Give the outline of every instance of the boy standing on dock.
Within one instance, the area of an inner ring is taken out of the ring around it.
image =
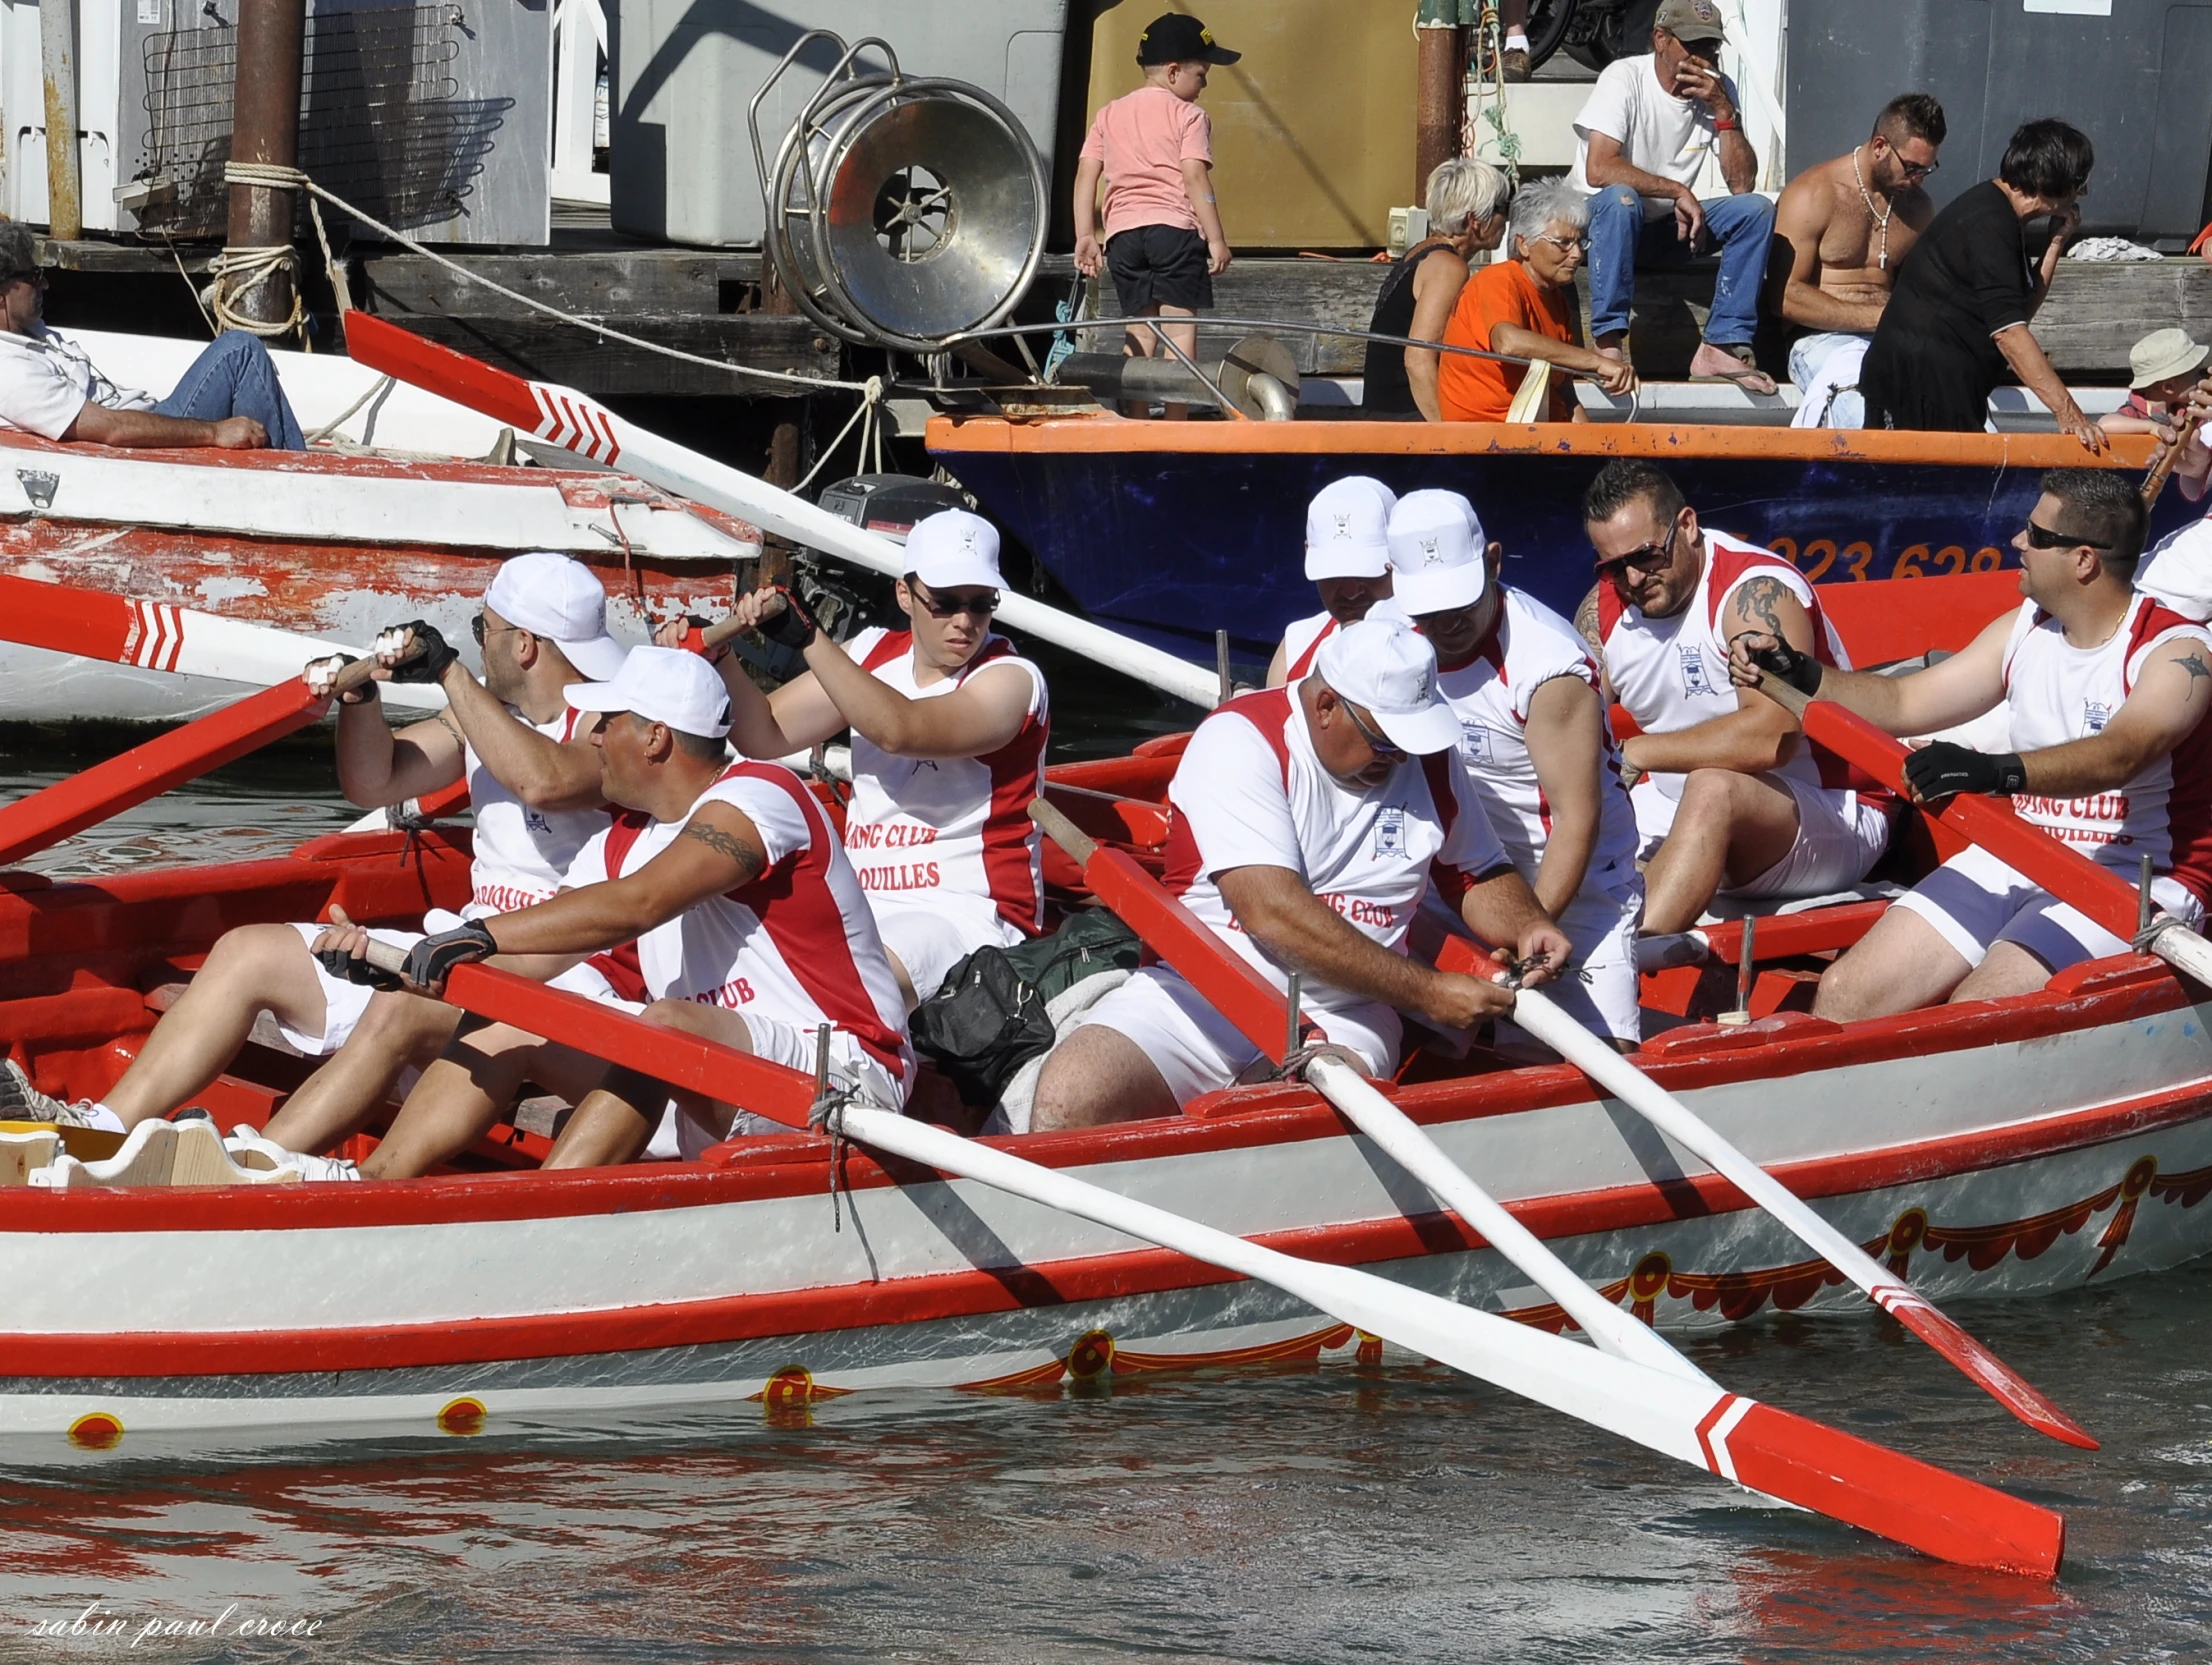
[[[1210,121],[1196,102],[1206,86],[1211,65],[1236,63],[1241,55],[1218,46],[1200,20],[1172,12],[1154,20],[1141,36],[1137,58],[1147,84],[1100,109],[1081,150],[1074,192],[1075,262],[1081,274],[1095,277],[1103,265],[1113,278],[1123,316],[1190,318],[1213,303],[1211,277],[1227,269],[1231,256],[1211,183]],[[1196,357],[1195,323],[1128,331],[1125,356],[1157,356],[1161,328],[1186,357]],[[1103,249],[1097,231],[1097,198],[1102,177],[1105,185]]]

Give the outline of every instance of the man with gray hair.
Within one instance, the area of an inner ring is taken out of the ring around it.
[[[42,311],[48,281],[31,232],[18,224],[0,224],[0,426],[59,441],[83,441],[116,446],[304,449],[304,439],[267,351],[256,337],[238,330],[224,333],[203,350],[165,400],[115,383],[99,371],[82,347],[45,324]]]
[[[1592,376],[1608,393],[1629,394],[1639,385],[1635,371],[1622,360],[1597,353],[1580,344],[1574,278],[1586,251],[1587,199],[1563,181],[1551,180],[1525,187],[1513,201],[1509,258],[1484,268],[1464,289],[1444,333],[1445,344],[1525,359]],[[1462,354],[1448,354],[1439,376],[1441,421],[1506,421],[1525,373],[1519,366]],[[1540,420],[1569,421],[1580,416],[1560,377],[1551,385]]]
[[[1368,328],[1373,335],[1430,342],[1438,341],[1469,278],[1469,262],[1475,253],[1496,248],[1505,233],[1509,182],[1498,170],[1473,159],[1454,158],[1437,165],[1426,183],[1428,234],[1396,263],[1382,287]],[[1364,375],[1363,414],[1369,418],[1438,420],[1439,351],[1432,347],[1401,347],[1382,341],[1369,341]]]

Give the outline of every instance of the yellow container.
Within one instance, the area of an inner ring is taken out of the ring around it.
[[[1085,130],[1099,106],[1144,84],[1135,60],[1140,33],[1164,9],[1199,15],[1220,44],[1243,55],[1239,64],[1215,67],[1200,102],[1211,118],[1216,194],[1230,242],[1239,249],[1370,249],[1387,244],[1389,208],[1413,201],[1416,49],[1412,0],[1205,0],[1201,6],[1150,0],[1095,4]]]

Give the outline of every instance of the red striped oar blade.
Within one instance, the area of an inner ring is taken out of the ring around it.
[[[0,809],[0,864],[21,859],[319,719],[327,702],[311,695],[298,680],[268,688]]]
[[[623,449],[607,412],[573,390],[527,380],[427,340],[414,333],[356,310],[347,314],[345,329],[348,356],[381,372],[442,395],[554,445],[612,466]]]

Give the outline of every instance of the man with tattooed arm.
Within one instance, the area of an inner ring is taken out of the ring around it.
[[[2011,797],[2019,816],[2136,883],[2143,856],[2153,860],[2155,902],[2173,918],[2198,927],[2212,892],[2212,724],[2212,633],[2131,586],[2148,519],[2134,478],[2117,470],[2059,469],[2044,474],[2039,501],[2012,542],[2021,557],[2021,606],[1992,621],[1966,650],[1914,674],[1893,678],[1835,670],[1768,630],[1736,639],[1730,671],[1747,694],[1771,677],[1849,708],[1896,736],[1933,733],[2006,705],[2014,754],[1989,755],[1940,739],[1913,752],[1905,775],[1915,801],[1937,808],[1961,792]],[[1841,1022],[1942,1002],[1997,998],[2037,990],[2067,965],[2123,952],[2129,945],[1977,847],[1967,847],[1900,900],[1823,976],[1813,1011]]]
[[[1828,666],[1849,664],[1808,582],[1780,556],[1702,525],[1668,474],[1646,461],[1624,458],[1608,463],[1585,493],[1585,528],[1596,552],[1598,581],[1578,611],[1577,625],[1598,653],[1608,692],[1641,730],[1621,747],[1646,868],[1645,935],[1682,931],[1694,925],[1716,894],[1765,899],[1824,894],[1859,883],[1887,846],[1890,799],[1853,788],[1837,764],[1814,757],[1789,712],[1729,682],[1727,642],[1747,631],[1759,631]]]

